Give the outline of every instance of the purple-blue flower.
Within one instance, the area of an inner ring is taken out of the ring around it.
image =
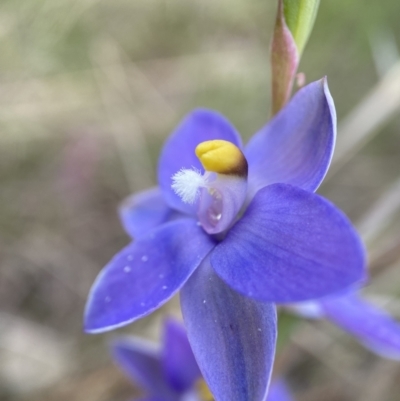
[[[191,349],[185,332],[182,326],[171,318],[164,322],[162,344],[161,348],[155,344],[133,337],[121,337],[112,342],[112,353],[114,359],[130,379],[135,383],[145,392],[147,397],[142,400],[165,401],[201,401],[198,395],[197,384],[201,384],[201,374]]]
[[[123,326],[151,313],[181,290],[181,305],[190,343],[203,375],[216,400],[263,400],[267,390],[274,357],[276,334],[276,313],[274,303],[291,303],[320,298],[351,287],[365,278],[365,257],[363,245],[347,217],[328,201],[314,193],[325,176],[331,160],[336,136],[336,118],[334,106],[325,78],[301,89],[285,107],[243,147],[238,132],[222,115],[210,110],[196,110],[187,116],[168,139],[161,154],[158,171],[159,187],[133,196],[122,206],[121,217],[126,230],[135,240],[116,255],[98,276],[90,292],[85,314],[85,331],[96,333]]]
[[[141,398],[141,401],[212,401],[213,397],[202,378],[184,329],[177,321],[168,318],[164,323],[161,347],[136,337],[121,337],[114,340],[111,347],[114,360],[122,369],[129,378],[145,392],[145,398]],[[292,401],[290,393],[282,379],[273,381],[269,390],[267,401]]]
[[[367,348],[381,356],[388,358],[400,360],[400,324],[393,319],[389,314],[370,303],[364,300],[355,292],[351,292],[345,294],[333,296],[317,301],[310,301],[293,305],[293,309],[298,313],[306,317],[316,319],[326,318],[347,332],[354,336]]]

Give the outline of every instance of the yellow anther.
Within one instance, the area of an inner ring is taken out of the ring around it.
[[[199,379],[196,383],[196,386],[197,392],[201,400],[202,401],[214,401],[214,398],[207,385],[203,379]]]
[[[221,174],[237,175],[246,176],[248,168],[246,159],[240,149],[231,142],[223,140],[211,140],[200,143],[196,148],[195,152],[205,170]]]

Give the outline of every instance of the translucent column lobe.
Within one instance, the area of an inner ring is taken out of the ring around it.
[[[205,231],[210,234],[218,234],[228,229],[235,221],[236,217],[241,209],[246,198],[247,188],[247,179],[237,176],[231,176],[218,174],[215,178],[207,187],[202,189],[199,200],[198,207],[198,217],[201,224]]]

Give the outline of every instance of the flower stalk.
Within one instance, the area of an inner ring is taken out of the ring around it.
[[[289,99],[291,94],[295,77],[302,53],[312,30],[316,16],[319,4],[319,0],[279,0],[276,20],[271,47],[272,92],[272,114],[274,115],[282,109]]]

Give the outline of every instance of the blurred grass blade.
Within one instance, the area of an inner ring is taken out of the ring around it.
[[[381,78],[386,75],[386,74],[395,63],[399,60],[400,56],[399,51],[397,47],[396,40],[396,36],[390,28],[386,26],[382,26],[377,30],[370,35],[369,39],[371,50],[372,55],[377,75]]]
[[[380,128],[386,124],[393,118],[398,115],[400,107],[400,61],[398,61],[386,75],[369,93],[349,115],[343,120],[338,129],[339,135],[332,166],[329,177],[330,177],[364,145],[378,133]]]
[[[370,208],[363,218],[358,222],[357,227],[366,243],[370,243],[374,241],[390,223],[392,223],[394,217],[400,210],[400,177],[386,190]]]

